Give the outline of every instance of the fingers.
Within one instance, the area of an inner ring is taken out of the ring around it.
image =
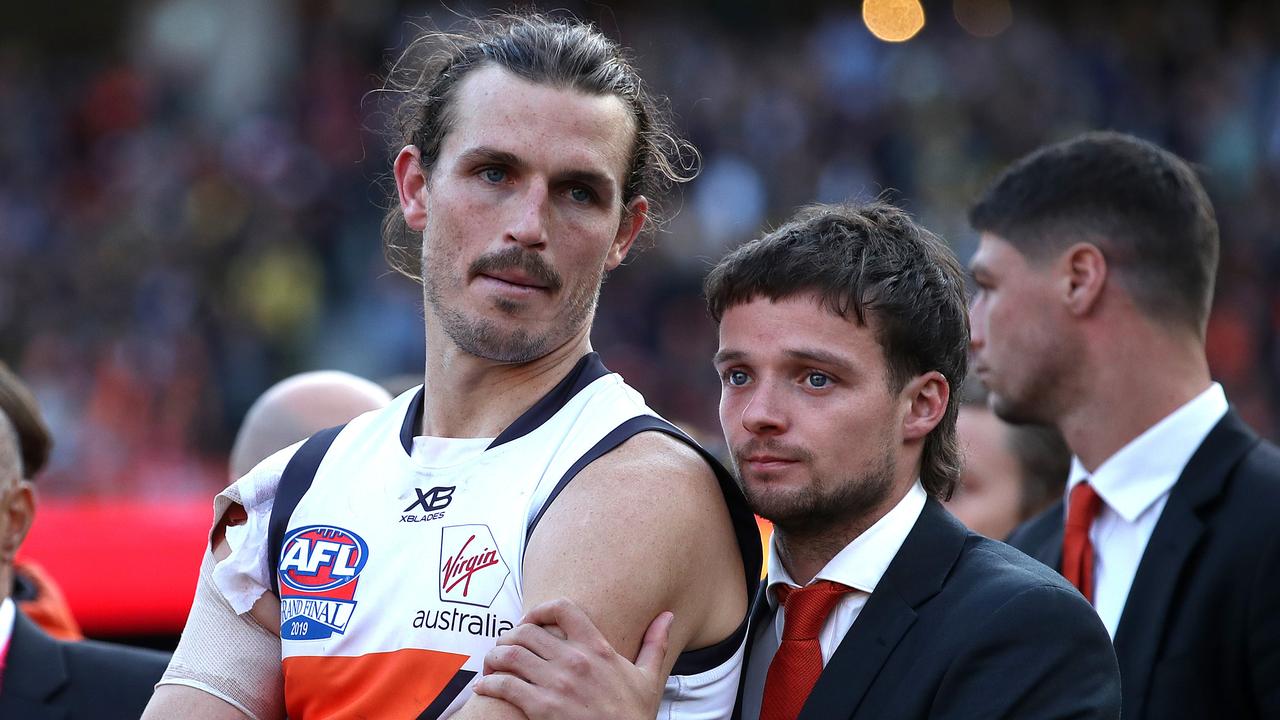
[[[535,685],[547,685],[549,677],[549,668],[546,660],[523,646],[517,644],[495,646],[485,655],[483,665],[483,675],[487,676],[494,673],[508,673]]]
[[[506,674],[494,674],[479,678],[473,685],[473,689],[476,694],[503,700],[518,708],[531,720],[539,720],[547,716],[547,703],[543,697],[543,691],[518,677]]]
[[[531,624],[526,622],[519,625],[500,636],[496,642],[496,646],[521,646],[541,658],[552,660],[564,654],[566,641],[561,639],[547,629],[535,624]]]
[[[662,613],[651,623],[644,636],[640,650],[635,663],[638,668],[653,676],[664,677],[662,670],[668,646],[669,632],[674,619],[674,614],[668,611]]]
[[[537,605],[526,613],[521,622],[539,625],[556,625],[565,633],[567,639],[593,647],[608,646],[607,642],[585,611],[568,599],[560,598]]]

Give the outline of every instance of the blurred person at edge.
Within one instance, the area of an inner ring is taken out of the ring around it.
[[[591,349],[590,332],[602,277],[624,260],[649,217],[653,195],[684,176],[684,148],[619,46],[584,22],[523,13],[476,20],[452,33],[427,31],[393,67],[392,86],[402,88],[399,148],[393,162],[398,200],[383,225],[391,265],[423,284],[426,339],[425,388],[407,391],[386,407],[268,458],[217,497],[211,551],[217,562],[197,596],[187,627],[210,641],[181,647],[144,717],[225,718],[244,717],[521,718],[515,706],[471,693],[485,653],[533,605],[565,594],[585,606],[614,644],[634,656],[654,615],[672,618],[663,709],[673,719],[726,715],[733,704],[745,650],[746,614],[760,563],[758,531],[738,488],[717,461],[650,409]],[[269,634],[274,653],[234,640],[254,633],[252,622]]]
[[[140,714],[169,659],[166,653],[92,641],[67,641],[56,639],[40,629],[10,597],[9,588],[15,587],[13,560],[35,517],[34,487],[30,478],[45,464],[52,441],[32,395],[18,377],[0,362],[0,587],[6,591],[0,606],[0,718],[28,720],[132,720]]]
[[[719,326],[720,421],[742,486],[754,510],[774,523],[767,576],[753,607],[747,667],[736,718],[752,720],[1082,718],[1113,720],[1119,716],[1120,684],[1114,651],[1096,613],[1061,576],[1010,547],[969,531],[941,506],[959,474],[955,430],[958,401],[949,394],[966,376],[967,323],[961,266],[942,242],[894,206],[880,204],[809,207],[773,232],[733,250],[712,270],[705,284],[709,310]],[[637,663],[617,654],[580,609],[565,599],[537,607],[489,653],[477,692],[508,698],[536,720],[653,719],[661,683],[661,618],[655,620]],[[568,633],[563,639],[539,626],[547,623]]]
[[[1044,511],[1048,506],[1060,499],[1070,466],[1071,455],[1060,435],[1054,428],[1034,425],[1015,425],[1001,421],[987,406],[983,403],[967,402],[960,407],[957,425],[957,433],[962,455],[961,473],[955,494],[946,503],[947,509],[973,531],[993,539],[1004,539],[1020,524]]]
[[[83,641],[84,636],[56,580],[46,572],[38,562],[28,555],[13,560],[13,582],[11,596],[22,613],[48,634],[60,640]],[[31,482],[44,470],[52,450],[52,436],[45,423],[34,398],[25,385],[5,367],[4,397],[0,403],[14,427],[20,444],[23,479]]]
[[[1113,639],[1121,669],[1124,717],[1133,720],[1195,718],[1280,719],[1280,449],[1258,437],[1229,406],[1221,386],[1211,379],[1204,348],[1219,253],[1218,228],[1211,202],[1191,167],[1175,155],[1136,137],[1103,131],[1040,149],[1007,168],[973,206],[969,217],[981,240],[970,265],[978,290],[972,302],[972,349],[976,372],[990,392],[989,405],[1009,422],[1049,423],[1059,429],[1074,455],[1064,500],[1015,531],[1008,542],[1059,570],[1091,600]]]

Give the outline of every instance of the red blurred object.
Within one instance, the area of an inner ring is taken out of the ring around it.
[[[16,574],[22,577],[35,588],[35,599],[20,600],[18,604],[22,612],[48,634],[57,639],[71,641],[83,640],[84,636],[58,584],[39,564],[24,556],[15,561],[14,570]]]
[[[72,501],[61,499],[42,500],[38,506],[35,522],[18,555],[38,561],[61,588],[76,620],[87,635],[176,634],[182,630],[190,607],[212,517],[212,501],[206,495],[159,500],[105,499]]]

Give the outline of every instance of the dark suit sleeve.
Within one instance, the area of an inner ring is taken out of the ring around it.
[[[1280,718],[1280,534],[1273,534],[1268,547],[1263,549],[1251,590],[1247,634],[1250,672],[1256,716],[1264,718]]]
[[[136,718],[141,715],[168,663],[168,654],[138,648],[91,641],[64,643],[71,681],[66,694],[72,707],[83,709],[85,717],[93,717],[105,720],[112,718]]]
[[[992,720],[1008,718],[1116,720],[1120,715],[1119,669],[1110,639],[1093,609],[1078,594],[1064,588],[1047,584],[1019,591],[977,628],[960,630],[973,638],[969,648],[961,653],[945,674],[929,716],[939,720]]]

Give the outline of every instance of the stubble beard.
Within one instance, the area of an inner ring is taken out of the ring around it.
[[[1000,363],[995,366],[1004,369],[1000,372],[987,371],[992,377],[990,383],[984,382],[988,390],[988,408],[1000,419],[1009,424],[1056,427],[1059,419],[1083,388],[1077,387],[1084,359],[1082,355],[1083,339],[1067,332],[1056,324],[1046,325],[1033,335],[1025,335],[1020,342],[1005,351],[1007,357],[1014,348],[1021,349],[1018,361]]]
[[[1059,411],[1058,400],[1065,372],[1060,362],[1029,371],[1023,368],[1027,375],[1027,381],[1020,383],[1021,387],[1011,391],[1002,391],[988,386],[988,407],[997,418],[1012,425],[1055,426]]]
[[[583,280],[578,286],[570,289],[564,310],[564,320],[541,334],[535,334],[520,325],[508,326],[493,318],[480,315],[468,316],[448,293],[442,292],[438,268],[424,273],[424,296],[428,312],[432,312],[453,344],[468,354],[495,362],[515,364],[526,363],[544,357],[566,342],[592,319],[598,301],[603,271]],[[496,310],[514,321],[523,309],[523,304],[500,297],[494,304]],[[459,286],[455,292],[460,293],[466,291]],[[429,258],[424,258],[425,268]]]
[[[753,512],[774,524],[777,530],[792,538],[818,539],[831,534],[833,541],[843,532],[832,532],[861,524],[862,520],[885,503],[893,490],[896,473],[896,460],[891,446],[886,442],[873,465],[838,480],[814,473],[805,487],[774,490],[747,483],[736,454],[734,458],[735,470],[747,501]],[[804,455],[799,459],[813,471],[812,455]]]
[[[988,399],[988,405],[993,414],[1002,421],[1014,425],[1044,425],[1048,423],[1036,412],[1032,403],[1023,402],[1016,398],[991,392]]]

